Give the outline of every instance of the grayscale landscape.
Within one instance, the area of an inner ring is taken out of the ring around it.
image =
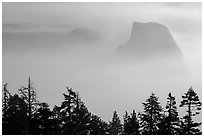
[[[157,134],[168,135],[184,135],[189,134],[193,135],[202,134],[201,128],[202,116],[201,109],[202,93],[202,3],[197,2],[193,3],[182,2],[166,3],[156,2],[152,3],[148,2],[144,3],[139,2],[131,3],[43,3],[9,3],[3,2],[2,7],[2,100],[3,134],[82,134],[95,134],[128,135],[138,134],[153,135]],[[151,107],[156,112],[148,111]],[[19,111],[12,115],[15,109]],[[21,116],[18,121],[15,117]]]

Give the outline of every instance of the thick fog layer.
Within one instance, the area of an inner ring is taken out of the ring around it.
[[[201,64],[201,3],[179,3],[174,5],[166,3],[100,3],[80,3],[76,4],[70,3],[3,3],[2,62],[2,83],[8,82],[8,90],[12,93],[16,93],[19,87],[27,84],[29,75],[38,94],[38,99],[47,102],[50,106],[59,105],[63,101],[63,97],[62,93],[66,92],[66,86],[71,87],[78,92],[91,112],[100,116],[107,121],[111,120],[112,114],[114,110],[118,111],[121,119],[127,109],[128,113],[134,109],[138,112],[142,112],[143,107],[142,103],[154,92],[158,97],[164,108],[168,93],[172,91],[172,95],[176,96],[177,106],[180,102],[181,96],[192,86],[201,98],[202,89]],[[171,57],[155,59],[153,58],[136,60],[134,56],[123,56],[117,53],[118,47],[126,44],[131,36],[132,25],[134,21],[141,22],[156,22],[162,24],[168,28],[182,53],[183,59],[182,64],[176,56],[172,61]],[[179,108],[181,115],[183,111]]]

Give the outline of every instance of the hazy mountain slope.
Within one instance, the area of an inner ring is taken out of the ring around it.
[[[181,51],[175,41],[167,27],[163,25],[156,23],[152,22],[146,23],[133,22],[132,30],[131,35],[129,39],[125,45],[119,46],[117,50],[120,55],[129,55],[134,56],[137,58],[141,58],[166,57],[172,57],[170,58],[178,57],[182,57],[182,55]]]

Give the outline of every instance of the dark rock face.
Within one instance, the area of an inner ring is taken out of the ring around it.
[[[152,22],[146,23],[133,22],[133,25],[131,34],[130,38],[126,44],[121,46],[117,49],[120,54],[127,55],[135,56],[138,58],[167,57],[173,57],[171,58],[178,57],[182,57],[182,55],[181,51],[177,45],[168,28],[163,25],[156,23]]]

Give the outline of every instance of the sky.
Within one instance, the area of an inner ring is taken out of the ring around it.
[[[96,114],[105,120],[110,121],[114,110],[118,111],[120,118],[124,115],[126,110],[130,113],[134,108],[137,112],[141,112],[143,108],[142,103],[150,96],[152,92],[156,93],[163,107],[165,106],[166,99],[169,92],[176,96],[178,106],[182,95],[192,86],[201,98],[202,88],[202,65],[201,61],[202,53],[202,30],[201,3],[3,3],[2,8],[2,83],[8,83],[8,90],[12,93],[16,93],[19,87],[27,84],[29,75],[37,92],[38,100],[47,102],[52,107],[55,105],[60,105],[63,100],[63,95],[66,91],[67,86],[78,92],[88,108],[92,113]],[[146,64],[136,64],[120,62],[115,57],[115,51],[119,45],[125,44],[130,37],[132,25],[134,21],[141,22],[156,22],[165,25],[170,31],[173,37],[183,54],[188,71],[188,75],[182,75],[180,71],[171,71],[167,73],[163,72],[162,68],[152,67],[154,63],[150,62]]]

